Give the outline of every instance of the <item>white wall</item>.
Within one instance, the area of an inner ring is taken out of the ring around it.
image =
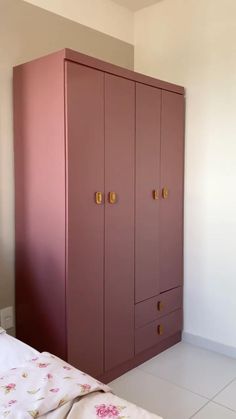
[[[127,42],[133,43],[133,26],[134,14],[129,10],[117,4],[110,0],[25,0],[28,2],[60,15],[78,22],[84,25],[102,32]]]
[[[236,0],[164,0],[155,5],[137,12],[135,22],[135,67],[138,71],[186,86],[187,95],[186,140],[185,221],[185,332],[199,336],[236,348],[236,170]]]

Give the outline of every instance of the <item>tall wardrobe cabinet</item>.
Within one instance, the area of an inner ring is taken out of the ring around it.
[[[14,92],[16,255],[16,325],[17,337],[38,349],[52,352],[93,376],[108,381],[179,341],[182,327],[183,231],[184,88],[135,73],[69,50],[64,50],[14,68]]]

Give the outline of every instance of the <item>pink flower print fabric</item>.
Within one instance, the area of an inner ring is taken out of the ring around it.
[[[114,418],[118,419],[120,418],[120,414],[123,409],[125,409],[125,407],[110,405],[102,404],[98,406],[95,406],[97,418]],[[124,419],[124,416],[123,417]]]
[[[56,409],[66,403],[86,394],[98,391],[109,392],[110,388],[100,383],[91,377],[74,368],[58,358],[48,353],[43,353],[38,357],[30,360],[21,367],[9,370],[4,376],[0,377],[0,418],[14,419],[19,418],[23,419],[32,417],[36,418]]]

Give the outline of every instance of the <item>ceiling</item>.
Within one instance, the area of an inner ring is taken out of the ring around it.
[[[112,0],[116,3],[129,9],[133,11],[136,11],[145,7],[152,5],[162,0]]]

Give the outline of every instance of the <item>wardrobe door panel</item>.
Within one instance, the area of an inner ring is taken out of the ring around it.
[[[161,98],[161,90],[145,85],[137,83],[136,86],[136,224],[135,247],[135,299],[137,303],[158,294],[160,285],[159,274],[159,218],[160,196],[160,138]],[[156,190],[158,195],[154,196]]]
[[[161,271],[161,292],[181,285],[183,280],[183,178],[184,156],[184,96],[170,92],[163,91],[162,96],[162,136],[161,159],[161,180],[162,188],[166,188],[167,196],[163,196],[161,203],[161,221],[160,225],[161,231],[161,245],[160,249]]]
[[[105,182],[106,197],[105,218],[105,370],[107,371],[120,364],[134,357],[134,147],[135,125],[135,83],[129,80],[106,74],[105,79]],[[109,203],[109,192],[116,192],[115,203]]]
[[[67,173],[68,203],[67,212],[68,234],[68,244],[67,259],[68,257],[67,307],[68,360],[75,366],[94,376],[100,376],[103,372],[103,299],[104,267],[104,202],[96,205],[95,198],[95,192],[104,192],[104,73],[78,64],[67,62],[66,66],[67,130],[67,146],[68,162]]]

